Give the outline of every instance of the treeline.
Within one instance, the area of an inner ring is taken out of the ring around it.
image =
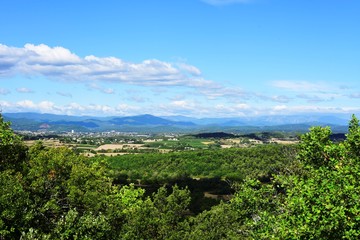
[[[246,178],[254,178],[264,182],[270,182],[272,175],[279,173],[283,169],[291,165],[295,158],[296,152],[296,146],[271,144],[269,145],[258,145],[251,148],[241,148],[210,150],[187,151],[168,153],[159,153],[131,155],[126,155],[111,157],[100,156],[91,159],[95,161],[103,161],[109,164],[111,171],[111,175],[115,184],[126,184],[135,183],[135,186],[140,186],[146,190],[146,194],[149,195],[165,184],[169,188],[176,185],[182,187],[187,187],[190,191],[191,200],[188,206],[192,214],[196,214],[209,209],[213,206],[219,204],[220,200],[225,198],[228,199],[234,192],[233,186],[235,182],[240,182]],[[209,198],[205,193],[212,194],[213,198]]]
[[[12,131],[9,123],[4,122],[0,114],[0,239],[358,239],[360,235],[360,141],[360,131],[359,122],[354,116],[349,123],[349,131],[344,141],[335,143],[330,139],[330,128],[313,127],[309,133],[302,135],[297,155],[284,165],[278,165],[275,171],[260,167],[259,175],[240,176],[245,179],[235,184],[235,195],[230,201],[221,203],[196,215],[192,215],[188,208],[191,200],[189,189],[175,186],[169,189],[162,187],[148,197],[142,188],[136,188],[132,185],[114,185],[114,168],[119,168],[121,163],[125,172],[130,171],[132,166],[140,167],[140,162],[147,164],[149,176],[157,178],[156,171],[161,172],[164,165],[179,162],[171,168],[180,167],[192,176],[202,176],[206,173],[211,174],[216,171],[216,167],[210,167],[205,171],[201,171],[202,165],[191,168],[186,167],[187,162],[196,165],[196,157],[203,165],[208,159],[210,166],[213,159],[220,158],[220,166],[234,162],[234,172],[242,170],[239,166],[240,159],[266,159],[269,155],[270,161],[262,160],[262,164],[269,164],[281,160],[272,155],[283,154],[283,148],[274,145],[241,151],[232,150],[185,153],[186,162],[176,153],[167,155],[161,160],[158,154],[151,155],[148,160],[144,157],[112,158],[109,167],[107,159],[93,161],[77,154],[66,148],[46,148],[40,143],[28,148],[22,142]],[[261,181],[261,173],[272,174],[268,181]],[[248,166],[256,170],[256,162]]]

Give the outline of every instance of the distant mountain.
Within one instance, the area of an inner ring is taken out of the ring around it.
[[[250,120],[254,125],[263,126],[270,126],[290,124],[301,124],[322,125],[326,125],[330,124],[335,125],[347,125],[350,118],[339,117],[337,116],[332,116],[317,114],[306,114],[302,115],[288,115],[282,116],[284,115],[265,116],[257,117]]]
[[[87,128],[95,128],[99,127],[99,125],[93,122],[89,121],[67,121],[61,120],[63,121],[58,121],[48,122],[51,123],[53,125],[62,125],[75,126],[79,126]]]
[[[149,125],[160,126],[158,125],[165,126],[195,126],[195,124],[191,122],[173,121],[162,118],[147,114],[143,115],[141,115],[128,117],[116,118],[109,120],[109,122],[114,124],[117,125],[134,125],[138,126],[145,125]]]
[[[272,126],[294,124],[322,125],[347,125],[349,120],[350,120],[351,116],[347,114],[336,114],[332,115],[324,114],[305,114],[301,115],[280,115],[258,116],[241,117],[221,118],[192,118],[180,116],[176,116],[162,117],[173,121],[184,120],[192,122],[198,125],[234,126]]]
[[[122,117],[103,117],[77,116],[73,116],[49,114],[29,113],[3,113],[5,120],[12,122],[12,125],[15,130],[28,130],[35,131],[39,130],[56,131],[66,131],[70,130],[83,131],[107,131],[111,130],[126,131],[143,131],[144,129],[151,128],[156,129],[156,131],[164,131],[173,130],[178,131],[182,128],[187,128],[196,127],[196,124],[191,122],[179,121],[173,121],[147,114],[143,115]]]
[[[181,116],[167,116],[159,117],[148,114],[122,117],[117,116],[109,117],[75,116],[34,113],[30,112],[28,113],[3,113],[5,120],[12,122],[12,127],[16,130],[28,130],[35,131],[39,130],[54,131],[67,131],[71,130],[80,131],[109,131],[113,130],[120,131],[149,132],[195,132],[199,133],[206,132],[221,132],[225,131],[229,133],[256,131],[307,131],[310,126],[318,125],[323,126],[331,126],[334,132],[346,132],[346,127],[351,117],[350,115],[307,114],[301,115],[277,115],[249,117],[215,118],[196,118]]]
[[[234,126],[235,123],[238,126],[243,126],[244,124],[243,120],[240,118],[196,118],[180,116],[163,116],[162,118],[174,121],[184,121],[191,122],[197,125],[207,126],[211,125],[226,126]]]

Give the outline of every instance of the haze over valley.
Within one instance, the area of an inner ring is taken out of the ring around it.
[[[312,126],[332,126],[334,131],[345,133],[347,130],[347,123],[350,116],[345,114],[329,115],[320,114],[302,115],[291,115],[287,116],[281,115],[253,117],[215,118],[195,118],[179,116],[167,116],[159,117],[147,114],[143,115],[121,117],[121,116],[106,117],[84,116],[75,116],[33,113],[3,113],[5,119],[12,122],[13,129],[19,131],[31,131],[52,132],[57,133],[66,131],[89,132],[114,131],[152,133],[170,132],[181,133],[222,131],[229,132],[245,132],[268,131],[305,132]]]

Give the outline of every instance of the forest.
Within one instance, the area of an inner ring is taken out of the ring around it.
[[[100,156],[89,158],[66,147],[47,147],[40,141],[30,147],[25,145],[22,139],[14,133],[9,122],[5,122],[0,113],[0,239],[358,239],[360,234],[360,131],[359,120],[354,116],[350,119],[346,138],[341,141],[332,141],[330,127],[313,127],[301,137],[300,143],[295,145],[270,144],[234,149],[213,149],[166,153],[154,153],[108,157]],[[222,196],[228,194],[229,198],[206,198],[205,193]]]

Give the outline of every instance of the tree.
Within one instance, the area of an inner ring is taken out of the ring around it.
[[[351,151],[348,153],[351,153],[353,158],[359,158],[360,156],[360,133],[359,120],[353,115],[351,120],[349,124],[348,132],[346,142],[348,144]]]
[[[26,152],[27,148],[22,142],[20,137],[15,134],[11,128],[10,122],[5,122],[1,114],[0,115],[0,171],[8,169],[12,169],[18,171],[22,171],[23,169],[26,158]]]
[[[31,219],[31,213],[27,210],[30,208],[29,193],[24,189],[22,175],[19,173],[15,173],[11,170],[6,170],[4,171],[0,171],[0,235],[0,239],[10,239],[15,238],[19,235],[21,231],[26,229]]]
[[[359,184],[360,178],[360,164],[358,160],[359,130],[358,120],[354,116],[349,124],[349,132],[345,141],[341,143],[334,143],[328,138],[331,132],[329,128],[316,127],[302,137],[298,159],[304,163],[306,171],[302,175],[295,174],[275,176],[271,185],[246,188],[247,195],[236,195],[232,203],[242,203],[251,196],[249,205],[238,205],[239,210],[249,209],[252,203],[255,207],[265,199],[274,204],[272,208],[261,208],[257,215],[257,220],[249,218],[244,227],[251,233],[250,238],[269,239],[358,239],[360,235],[360,188]],[[264,189],[273,189],[269,192]],[[262,193],[257,195],[252,192]]]
[[[142,202],[141,206],[128,212],[122,233],[122,239],[183,239],[183,224],[185,219],[189,212],[188,210],[188,206],[190,202],[190,192],[186,189],[180,189],[175,185],[169,195],[165,187],[161,187],[152,197],[154,199],[147,198]]]
[[[27,159],[26,155],[27,147],[22,142],[19,136],[16,135],[10,127],[10,123],[5,121],[0,113],[0,191],[0,238],[4,237],[7,238],[14,238],[15,236],[19,236],[21,230],[26,228],[28,222],[31,218],[29,212],[25,211],[29,208],[29,196],[23,186],[23,174]]]

